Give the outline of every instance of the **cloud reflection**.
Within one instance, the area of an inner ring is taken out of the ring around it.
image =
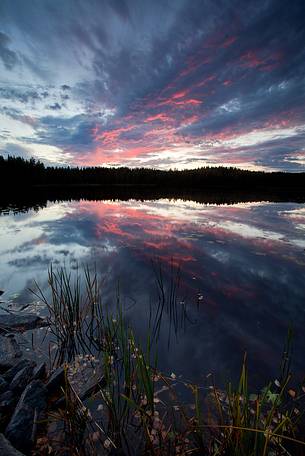
[[[296,204],[256,203],[216,206],[178,200],[172,201],[164,199],[157,201],[85,201],[53,204],[37,212],[32,211],[25,214],[3,215],[0,219],[1,233],[0,252],[1,256],[0,285],[10,294],[21,291],[24,300],[24,291],[34,279],[46,285],[46,270],[48,263],[65,264],[73,270],[84,263],[94,265],[104,278],[103,295],[106,303],[113,301],[118,283],[123,300],[129,309],[128,316],[141,334],[146,326],[149,303],[156,299],[156,281],[152,261],[162,264],[165,284],[169,283],[172,268],[181,270],[181,281],[178,298],[187,304],[190,317],[189,323],[170,348],[170,364],[173,369],[195,379],[211,370],[224,371],[238,366],[244,349],[253,355],[255,368],[264,375],[277,366],[276,354],[282,345],[289,322],[293,322],[299,347],[304,342],[303,329],[305,317],[303,308],[304,298],[305,261],[304,246],[304,208]],[[159,361],[168,367],[168,357],[164,353]],[[162,336],[163,343],[168,346],[165,332]],[[296,364],[302,359],[297,350]]]

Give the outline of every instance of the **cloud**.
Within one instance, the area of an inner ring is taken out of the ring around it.
[[[48,95],[49,94],[45,91],[42,93],[36,90],[32,89],[24,88],[26,89],[20,88],[12,88],[0,87],[0,98],[7,100],[17,101],[25,104],[31,101],[32,102],[38,100],[45,99]]]
[[[37,123],[37,119],[31,116],[27,115],[24,114],[22,110],[17,109],[13,108],[9,108],[5,106],[1,108],[0,109],[0,113],[1,113],[8,117],[12,119],[29,125],[33,127],[38,124]]]
[[[118,0],[114,2],[110,2],[110,7],[124,20],[130,19],[129,18],[129,8],[125,0]]]
[[[49,105],[49,108],[52,110],[56,110],[54,111],[58,110],[61,110],[62,107],[61,106],[58,102],[54,103],[53,105]]]
[[[9,48],[10,40],[9,36],[4,33],[0,31],[0,58],[2,61],[4,65],[8,70],[12,70],[15,66],[18,61],[18,58],[16,53],[10,49]]]
[[[11,143],[7,142],[3,148],[0,144],[0,150],[3,155],[10,155],[19,156],[27,158],[33,157],[42,161],[49,165],[59,164],[68,165],[71,160],[72,156],[68,151],[62,151],[59,147],[48,145],[36,143],[24,142],[25,143],[19,142]]]
[[[25,86],[13,81],[13,71],[10,82],[1,85],[0,94],[6,108],[19,110],[18,119],[36,118],[35,131],[23,141],[58,147],[71,155],[72,163],[85,165],[114,163],[132,166],[187,167],[205,164],[224,164],[271,169],[302,169],[303,163],[299,141],[284,137],[263,141],[266,131],[305,126],[305,52],[304,1],[296,0],[287,8],[284,2],[276,0],[243,3],[239,0],[219,5],[211,0],[179,0],[172,2],[156,0],[153,4],[147,0],[94,1],[85,6],[68,0],[62,4],[45,2],[25,6],[23,1],[2,0],[0,25],[0,49],[11,50],[8,36],[14,36],[14,52],[21,62],[17,70],[24,74]],[[248,145],[254,133],[262,139],[255,144]],[[248,135],[249,139],[238,147],[237,142]],[[12,110],[2,114],[12,117]],[[33,19],[40,16],[39,24]]]

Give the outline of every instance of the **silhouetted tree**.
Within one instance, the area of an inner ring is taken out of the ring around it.
[[[166,171],[146,168],[133,168],[122,167],[118,168],[90,167],[81,168],[77,167],[55,167],[47,166],[33,158],[29,160],[19,157],[8,156],[7,158],[0,157],[0,185],[11,188],[30,187],[40,185],[53,186],[142,186],[159,188],[200,189],[216,188],[241,189],[247,192],[259,188],[277,188],[283,190],[290,188],[299,188],[300,190],[305,188],[305,173],[272,172],[272,173],[243,170],[231,167],[208,167],[189,170],[170,170]]]

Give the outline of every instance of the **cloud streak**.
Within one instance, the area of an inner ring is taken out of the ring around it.
[[[25,7],[24,2],[4,0],[0,8],[0,96],[3,131],[0,135],[0,149],[5,155],[12,144],[31,149],[30,144],[37,144],[32,153],[46,156],[53,146],[60,151],[60,163],[86,165],[116,165],[188,168],[206,165],[232,165],[253,169],[267,169],[304,170],[305,80],[305,49],[304,2],[296,0],[288,7],[284,1],[274,0],[243,3],[239,0],[219,5],[209,0],[150,2],[145,0],[93,1],[86,5],[68,0],[64,3],[43,1]]]

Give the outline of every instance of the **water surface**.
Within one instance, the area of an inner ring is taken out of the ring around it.
[[[293,203],[244,203],[228,205],[205,205],[190,201],[161,199],[156,201],[88,201],[49,203],[44,208],[22,212],[4,211],[0,217],[0,288],[5,288],[7,304],[24,305],[34,300],[29,290],[36,280],[43,289],[47,290],[47,270],[51,263],[55,266],[65,265],[71,271],[82,265],[95,267],[104,280],[103,293],[105,304],[113,305],[119,293],[127,317],[141,337],[146,334],[150,310],[155,308],[160,292],[158,281],[161,269],[166,298],[170,301],[171,285],[175,284],[175,316],[168,308],[164,310],[160,334],[160,364],[166,371],[184,375],[188,379],[200,381],[213,371],[221,381],[229,376],[235,376],[244,352],[247,351],[254,382],[261,385],[271,375],[276,375],[281,352],[289,324],[294,326],[294,368],[299,373],[303,373],[303,349],[305,345],[305,205]]]

